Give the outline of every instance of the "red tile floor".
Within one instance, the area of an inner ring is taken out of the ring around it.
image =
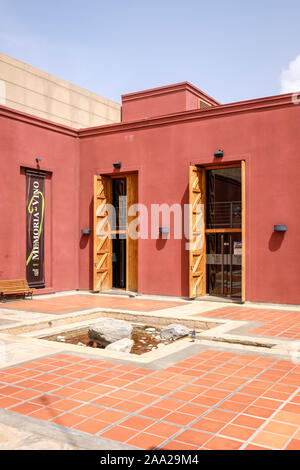
[[[100,308],[107,308],[149,312],[157,310],[169,308],[184,305],[184,302],[163,301],[135,298],[100,296],[82,295],[78,294],[76,295],[70,295],[45,299],[21,300],[14,302],[9,302],[0,305],[6,308],[16,309],[21,310],[43,312],[55,314],[71,312],[81,309]]]
[[[234,306],[235,307],[226,307],[197,315],[200,316],[204,316],[208,317],[250,321],[263,323],[264,324],[248,332],[254,335],[260,335],[287,338],[300,339],[300,312],[287,311],[274,309],[275,310],[266,309],[238,307]]]
[[[0,408],[90,434],[111,439],[144,449],[300,449],[300,365],[277,359],[207,350],[163,370],[157,371],[70,355],[58,354],[0,370]]]

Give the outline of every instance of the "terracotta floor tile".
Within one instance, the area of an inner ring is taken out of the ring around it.
[[[216,436],[217,437],[213,437],[210,441],[206,443],[206,447],[212,450],[236,450],[240,448],[242,444],[242,442],[240,442],[225,438]]]
[[[58,388],[59,387],[55,384],[47,383],[38,383],[40,384],[32,385],[31,387],[32,389],[37,390],[41,392],[50,392]]]
[[[242,415],[240,415],[232,421],[232,424],[248,427],[253,429],[257,429],[265,423],[265,420],[260,418],[258,418],[251,416],[240,414]]]
[[[164,408],[159,408],[154,406],[150,406],[139,412],[139,415],[144,416],[155,419],[161,419],[168,414],[169,414],[169,410],[163,409]]]
[[[281,409],[284,411],[290,412],[292,413],[296,413],[300,414],[300,405],[292,403],[288,403]]]
[[[225,423],[209,419],[206,419],[205,417],[200,419],[197,422],[192,424],[191,427],[198,430],[202,431],[206,431],[212,433],[216,433],[225,426]]]
[[[122,422],[122,426],[129,428],[135,429],[139,431],[141,431],[147,428],[152,424],[153,424],[153,420],[144,418],[139,416],[133,416],[131,417],[130,417],[126,420]]]
[[[206,407],[194,404],[182,404],[177,410],[178,412],[192,415],[193,416],[198,418],[209,409]]]
[[[267,408],[274,410],[278,409],[282,404],[282,402],[278,400],[279,401],[266,398],[260,398],[255,401],[254,406],[262,407]]]
[[[78,393],[80,393],[76,389],[68,387],[63,387],[55,391],[55,395],[62,397],[70,397]]]
[[[271,450],[266,447],[264,447],[252,444],[248,444],[244,449],[245,450]]]
[[[251,442],[255,444],[261,445],[273,449],[283,449],[286,444],[287,443],[289,438],[287,436],[283,436],[263,431],[260,431],[252,440]]]
[[[102,396],[104,397],[100,397],[95,400],[93,400],[93,404],[106,407],[113,407],[117,404],[122,400],[118,399],[112,398],[108,396]]]
[[[23,391],[21,388],[12,386],[5,386],[1,388],[0,389],[0,393],[1,395],[10,396],[14,395],[18,392]]]
[[[174,412],[167,415],[163,418],[164,420],[165,421],[183,426],[185,426],[191,423],[195,418],[195,417],[191,415],[178,412]]]
[[[183,385],[177,382],[169,381],[164,381],[166,382],[162,382],[162,387],[168,391],[169,391],[169,394],[172,391],[177,391],[178,387],[180,387]]]
[[[198,431],[190,430],[186,430],[177,436],[176,435],[176,440],[189,444],[195,445],[195,446],[199,447],[205,444],[211,437],[211,435],[209,434]]]
[[[193,385],[187,385],[181,388],[181,392],[185,392],[192,393],[196,396],[208,390],[208,388],[203,386]]]
[[[198,446],[194,446],[189,444],[185,444],[177,441],[175,440],[173,440],[169,442],[161,447],[160,450],[197,450],[198,448]]]
[[[223,428],[219,433],[220,434],[224,436],[233,438],[246,441],[247,440],[252,436],[255,431],[256,430],[252,429],[232,424],[230,424]]]
[[[212,389],[208,391],[203,393],[202,396],[211,398],[215,398],[224,399],[229,396],[230,393],[223,390],[216,389]]]
[[[211,411],[206,415],[205,414],[205,418],[212,419],[226,423],[227,423],[233,420],[237,415],[236,413],[228,412],[216,409]]]
[[[72,427],[80,423],[81,422],[86,420],[86,417],[77,415],[74,413],[66,413],[62,415],[57,417],[52,417],[51,421],[57,424],[68,427]],[[41,411],[45,411],[45,408],[44,410]]]
[[[68,375],[68,377],[76,379],[84,379],[90,376],[91,374],[88,372],[84,372],[80,370],[78,371],[72,372],[72,373]]]
[[[109,430],[102,433],[101,432],[101,437],[103,437],[107,439],[109,439],[120,442],[125,442],[132,437],[137,434],[137,431],[133,429],[126,428],[121,426],[114,426],[113,428]]]
[[[96,419],[110,423],[114,423],[129,415],[125,414],[127,413],[118,412],[120,411],[108,410],[104,410],[94,416]]]
[[[98,420],[90,418],[72,427],[75,429],[92,434],[96,434],[101,431],[107,427],[108,427],[108,423]]]
[[[27,402],[20,404],[9,409],[11,410],[11,411],[26,415],[28,415],[33,412],[39,410],[41,407],[38,405],[33,403]]]
[[[29,416],[35,418],[42,420],[48,421],[62,413],[62,411],[53,409],[49,407],[42,407],[35,411],[30,413]]]
[[[121,389],[113,392],[109,394],[109,397],[116,398],[117,398],[120,400],[129,400],[135,396],[137,392],[126,390]]]
[[[292,439],[291,441],[286,448],[286,450],[300,450],[300,440],[298,439]]]
[[[289,398],[290,394],[276,391],[268,390],[261,396],[261,398],[278,399],[278,400],[285,401]]]
[[[194,395],[188,393],[184,393],[180,391],[174,391],[170,396],[170,398],[179,400],[188,401],[193,398],[194,398]],[[153,387],[149,389],[148,388],[147,393],[155,395],[157,395],[157,397],[163,397],[167,394],[170,393],[170,389],[159,387]]]
[[[39,381],[32,379],[27,379],[18,383],[19,386],[22,387],[26,388],[30,388],[30,389],[37,385],[42,385],[43,383]]]
[[[299,414],[285,411],[280,411],[273,416],[273,420],[280,421],[292,424],[295,424],[300,426],[300,418]]]
[[[221,400],[218,398],[213,398],[205,397],[202,395],[197,396],[199,397],[194,398],[190,403],[197,404],[209,407],[215,406]]]
[[[174,411],[178,409],[183,404],[182,401],[173,400],[165,399],[161,399],[160,401],[156,402],[154,406],[172,411]]]
[[[120,410],[126,412],[133,413],[139,410],[145,406],[145,404],[140,403],[136,403],[132,401],[128,401],[124,400],[114,405],[113,406],[114,409]]]
[[[247,404],[235,402],[230,399],[218,405],[218,409],[220,409],[235,412],[241,412],[245,410],[248,406]]]
[[[50,373],[44,373],[46,374],[41,374],[37,376],[37,378],[39,381],[46,382],[53,382],[56,378],[57,380],[58,376]]]
[[[235,393],[232,397],[231,399],[236,402],[247,404],[249,404],[253,403],[256,399],[255,397],[251,396],[241,393]]]
[[[6,408],[10,407],[19,403],[21,403],[21,400],[14,398],[10,397],[6,397],[4,398],[0,398],[0,408]]]
[[[92,393],[97,393],[95,394],[102,395],[111,392],[112,392],[116,389],[113,387],[112,387],[105,385],[96,385],[94,384],[90,387],[89,387],[88,391]]]
[[[158,422],[156,422],[150,426],[147,430],[147,433],[159,436],[168,438],[172,436],[179,431],[180,431],[180,427],[174,426],[169,424]]]
[[[254,405],[245,409],[244,413],[247,414],[258,417],[264,418],[268,418],[274,413],[274,409],[266,408],[255,406]]]
[[[68,377],[58,377],[58,376],[54,379],[49,381],[52,383],[58,385],[69,385],[74,383],[74,379],[72,379]]]
[[[72,394],[72,399],[84,402],[89,402],[98,398],[100,396],[94,393],[88,392],[81,391],[83,392],[78,392],[73,395]]]
[[[56,401],[55,404],[54,408],[60,410],[64,411],[68,411],[78,406],[79,404],[79,403],[73,400],[63,399],[62,400]]]
[[[91,417],[100,412],[101,409],[99,407],[87,404],[79,407],[74,410],[74,413],[80,415],[88,417]],[[53,406],[56,407],[56,404]],[[78,403],[77,404],[78,406]]]
[[[41,394],[37,391],[28,390],[24,389],[23,391],[22,388],[19,392],[15,393],[14,392],[13,398],[14,398],[22,400],[27,400],[31,399],[40,395]],[[0,392],[1,394],[1,390]]]
[[[259,388],[255,387],[250,384],[251,385],[247,385],[241,389],[241,392],[255,397],[255,396],[258,397],[262,395],[263,393],[263,391]]]
[[[129,440],[128,439],[127,444],[148,450],[155,449],[166,440],[165,437],[161,437],[147,433],[140,433],[135,436]]]
[[[162,382],[162,379],[154,377],[148,377],[139,381],[140,384],[152,386],[156,386]]]
[[[282,435],[291,436],[296,432],[298,427],[290,424],[274,421],[270,421],[264,426],[263,431],[271,432],[277,434]]]
[[[105,384],[117,387],[122,387],[128,384],[128,382],[127,380],[117,379],[111,379],[106,381],[105,380]],[[101,381],[100,382],[101,384]]]
[[[32,398],[31,397],[31,402],[32,402],[39,405],[49,407],[54,407],[54,404],[62,399],[59,397],[58,397],[45,394],[44,395],[40,395],[36,397]]]

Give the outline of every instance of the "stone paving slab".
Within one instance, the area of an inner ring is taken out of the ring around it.
[[[27,432],[19,429],[12,426],[7,425],[2,422],[0,425],[0,450],[79,450],[80,448],[68,443],[57,440],[50,439],[38,434],[31,432]]]
[[[300,365],[292,362],[246,354],[239,354],[210,349],[191,356],[170,367],[158,371],[87,358],[83,355],[57,354],[27,362],[14,367],[5,368],[0,371],[0,407],[12,416],[21,415],[34,421],[55,424],[64,429],[109,440],[142,449],[300,449]]]

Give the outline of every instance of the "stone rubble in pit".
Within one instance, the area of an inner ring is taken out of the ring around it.
[[[108,345],[105,349],[108,350],[118,352],[130,353],[132,347],[134,343],[134,341],[128,338],[123,338],[123,339],[116,341]]]
[[[131,324],[125,321],[115,319],[105,318],[90,326],[88,330],[88,335],[90,339],[98,344],[103,347],[127,337],[130,340],[133,328]]]
[[[175,340],[188,335],[190,334],[190,329],[183,325],[174,323],[162,328],[161,331],[161,338],[164,340]]]

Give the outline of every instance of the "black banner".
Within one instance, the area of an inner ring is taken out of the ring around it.
[[[45,190],[45,174],[28,170],[26,170],[26,254],[26,277],[30,287],[45,287],[44,268],[44,226],[45,204],[44,192]]]

